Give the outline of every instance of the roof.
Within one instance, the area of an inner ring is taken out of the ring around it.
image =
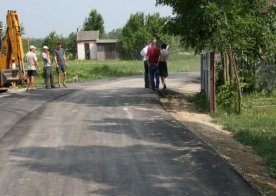
[[[77,41],[94,41],[99,39],[99,32],[98,30],[96,31],[81,31],[77,32]]]
[[[112,43],[117,43],[117,39],[100,39],[96,41],[97,45],[99,42],[99,44]]]

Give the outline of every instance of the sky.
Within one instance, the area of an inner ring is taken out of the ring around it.
[[[16,10],[18,14],[20,24],[23,25],[25,33],[24,37],[33,38],[44,38],[53,31],[64,36],[68,36],[72,32],[76,32],[77,28],[81,28],[85,19],[89,14],[92,9],[96,9],[98,13],[102,15],[104,21],[105,31],[109,32],[114,29],[121,28],[125,25],[131,14],[134,14],[138,12],[142,12],[146,14],[160,13],[160,15],[166,17],[172,15],[172,8],[165,6],[155,6],[156,0],[48,0],[44,1],[36,0],[1,0],[0,13],[0,19],[3,23],[5,29],[7,10]]]

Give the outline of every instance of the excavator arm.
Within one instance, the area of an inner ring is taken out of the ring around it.
[[[23,81],[25,77],[24,62],[24,53],[20,28],[18,17],[16,11],[9,10],[7,13],[6,20],[7,27],[5,35],[1,41],[0,64],[0,75],[1,73],[0,82],[0,87],[10,86],[11,82],[17,82],[15,83],[21,82]],[[16,64],[17,70],[10,70],[10,65],[13,58]],[[2,33],[1,31],[0,34]]]

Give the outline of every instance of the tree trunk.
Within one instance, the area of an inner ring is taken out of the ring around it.
[[[236,82],[236,86],[238,95],[237,102],[237,110],[239,114],[242,112],[242,94],[240,82],[238,71],[237,65],[235,59],[233,51],[228,52],[229,58],[231,69],[233,72],[233,80],[231,77],[231,81],[235,81]]]
[[[229,72],[229,63],[228,56],[226,52],[223,52],[222,59],[223,57],[223,63],[224,75],[223,73],[224,77],[224,84],[225,84],[230,81]]]

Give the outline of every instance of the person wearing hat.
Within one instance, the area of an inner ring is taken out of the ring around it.
[[[35,84],[35,78],[37,74],[37,71],[39,71],[39,68],[38,59],[35,53],[36,47],[32,45],[31,44],[29,52],[27,53],[25,58],[26,58],[28,68],[27,75],[27,81],[28,85],[27,90],[28,91],[33,88],[34,88]]]
[[[47,46],[43,46],[43,51],[41,55],[44,63],[44,67],[45,83],[45,88],[50,88],[49,84],[49,80],[50,78],[50,82],[51,88],[55,88],[54,79],[52,68],[52,64],[50,59],[49,48]]]

